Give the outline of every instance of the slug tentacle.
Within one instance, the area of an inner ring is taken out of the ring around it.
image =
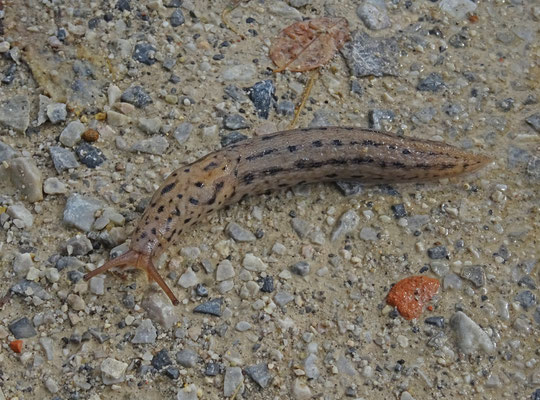
[[[289,187],[302,183],[325,182],[339,180],[353,180],[376,184],[434,180],[474,172],[489,162],[487,157],[474,154],[440,142],[404,137],[353,127],[320,127],[285,131],[245,140],[209,154],[193,163],[175,170],[156,191],[133,233],[129,252],[86,275],[85,280],[115,266],[133,265],[146,271],[149,278],[157,281],[175,305],[179,302],[154,268],[151,259],[158,256],[191,226],[208,214],[240,200],[243,196],[263,193],[269,190]]]

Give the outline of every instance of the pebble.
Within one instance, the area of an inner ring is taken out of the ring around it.
[[[192,312],[212,315],[220,317],[222,316],[222,312],[221,308],[223,301],[221,298],[217,298],[201,304],[195,307],[193,311]]]
[[[86,129],[84,125],[80,121],[76,120],[77,121],[71,121],[61,133],[59,139],[59,140],[64,146],[71,147],[75,146],[81,139],[82,134],[84,133]]]
[[[1,82],[5,84],[9,84],[12,83],[15,78],[17,69],[17,63],[13,63],[8,66],[4,73],[4,77],[2,78]]]
[[[174,130],[173,135],[179,144],[183,144],[184,143],[188,140],[193,129],[193,125],[189,123],[185,122],[181,124]]]
[[[252,326],[249,322],[245,321],[240,321],[236,324],[235,329],[239,332],[244,332],[251,329],[252,327]]]
[[[461,273],[461,277],[470,281],[474,284],[475,287],[479,288],[485,285],[485,274],[483,266],[479,265],[474,265],[472,266],[467,266],[463,268]]]
[[[104,282],[106,277],[102,276],[97,276],[92,278],[89,282],[89,286],[90,292],[96,295],[104,295],[105,291]]]
[[[535,131],[540,133],[540,112],[538,113],[536,113],[529,116],[525,119],[526,123],[530,125]]]
[[[86,232],[90,231],[95,220],[95,215],[98,210],[102,209],[102,203],[92,198],[75,193],[68,198],[63,212],[63,222],[69,226],[71,226]]]
[[[442,0],[439,4],[439,8],[453,17],[457,19],[463,19],[467,14],[475,11],[477,4],[470,0]]]
[[[74,310],[77,311],[81,311],[85,310],[86,306],[86,304],[84,300],[78,295],[72,293],[68,295],[67,300],[68,305]]]
[[[102,378],[104,385],[110,385],[123,382],[125,379],[125,372],[128,366],[128,364],[117,360],[113,358],[109,357],[102,361],[101,366]]]
[[[141,63],[148,65],[153,65],[156,61],[155,57],[156,49],[152,44],[148,43],[139,43],[135,45],[135,47],[132,56],[133,59]]]
[[[532,156],[529,160],[527,164],[527,172],[528,176],[538,181],[540,181],[540,157]]]
[[[257,272],[261,272],[266,270],[269,267],[258,257],[257,257],[251,253],[247,253],[244,257],[243,261],[242,266],[249,271]]]
[[[296,217],[292,219],[291,220],[291,225],[293,229],[297,234],[300,239],[302,239],[306,237],[313,229],[313,228],[310,223],[300,218]]]
[[[162,349],[162,350],[155,354],[151,361],[151,365],[159,371],[160,370],[167,366],[172,364],[172,362],[166,349]]]
[[[114,127],[121,127],[126,125],[131,121],[130,117],[127,116],[123,114],[112,110],[108,110],[107,113],[107,120],[108,124]]]
[[[129,149],[133,152],[139,152],[157,155],[162,155],[166,151],[169,146],[169,144],[166,138],[162,136],[157,135],[137,142]]]
[[[195,290],[195,294],[198,296],[203,297],[207,297],[209,293],[208,288],[207,288],[203,285],[199,283],[199,284],[196,285]]]
[[[64,182],[63,183],[60,179],[53,177],[51,178],[47,178],[43,184],[43,191],[47,194],[62,194],[67,192],[67,187]]]
[[[478,350],[482,350],[487,353],[491,353],[494,349],[494,346],[486,332],[464,313],[458,310],[450,319],[450,325],[456,334],[458,348],[465,354],[472,354]]]
[[[130,343],[137,344],[151,344],[155,343],[157,337],[157,333],[156,329],[153,324],[153,322],[149,319],[143,319],[139,325],[136,329],[133,337]]]
[[[20,339],[33,337],[37,335],[37,333],[30,321],[27,317],[21,317],[8,325],[8,328],[15,337],[16,339]]]
[[[420,80],[417,86],[417,90],[422,91],[437,92],[445,87],[446,87],[442,77],[439,73],[433,72],[423,79]]]
[[[187,368],[192,368],[196,366],[198,361],[199,361],[199,357],[197,353],[194,351],[190,349],[184,349],[176,353],[176,360],[180,366]]]
[[[397,56],[399,53],[399,48],[397,42],[394,38],[378,38],[372,37],[358,29],[351,34],[351,40],[347,42],[341,50],[341,52],[345,58],[352,76],[359,77],[374,76],[379,77],[388,75],[393,76],[398,76],[398,61]]]
[[[320,377],[320,372],[316,364],[317,360],[317,356],[314,354],[310,354],[304,361],[304,370],[307,377],[307,378],[312,379],[316,379]]]
[[[24,279],[14,284],[10,289],[11,292],[22,296],[27,296],[28,293],[31,293],[31,295],[37,297],[42,300],[48,300],[52,297],[48,292],[44,290],[42,286],[35,282]]]
[[[305,261],[301,261],[296,263],[291,266],[291,271],[296,274],[300,276],[306,276],[309,274],[310,270],[310,264]]]
[[[176,27],[180,26],[184,24],[185,20],[182,10],[178,8],[174,10],[170,17],[170,23],[172,27]]]
[[[144,132],[149,134],[154,135],[159,133],[162,126],[162,124],[161,119],[157,117],[151,118],[147,118],[141,117],[138,121],[138,125]]]
[[[15,257],[12,264],[13,271],[18,275],[26,275],[30,268],[34,267],[34,264],[32,256],[30,253],[18,253]]]
[[[0,124],[12,129],[17,132],[24,133],[29,125],[30,102],[27,96],[23,95],[18,95],[3,101],[0,105]]]
[[[234,85],[229,85],[224,88],[225,95],[226,94],[234,100],[240,103],[244,103],[248,101],[248,97],[243,90]]]
[[[48,118],[51,123],[56,124],[65,121],[67,116],[66,104],[62,103],[52,103],[46,106],[46,113]]]
[[[247,136],[239,132],[232,132],[230,133],[222,136],[220,141],[222,147],[225,147],[235,143],[239,142],[248,138]]]
[[[225,228],[226,233],[237,242],[248,242],[255,241],[256,239],[255,235],[248,230],[237,224],[231,221]]]
[[[43,181],[41,172],[31,158],[21,157],[10,159],[9,170],[11,180],[19,191],[23,194],[23,198],[32,203],[43,200]]]
[[[274,291],[274,280],[272,276],[267,276],[263,278],[262,282],[262,286],[260,290],[265,293],[270,293]]]
[[[452,273],[449,273],[444,276],[443,281],[443,289],[449,289],[460,290],[462,287],[462,280],[456,274]]]
[[[216,279],[218,282],[230,279],[234,277],[235,275],[235,271],[232,264],[229,260],[222,260],[218,265],[216,271]]]
[[[334,241],[354,231],[360,220],[360,218],[357,213],[353,210],[349,210],[342,214],[332,232],[331,236],[331,240]]]
[[[430,122],[437,113],[437,110],[433,107],[429,106],[421,109],[414,114],[412,118],[413,123],[417,125],[426,124]]]
[[[246,129],[250,127],[249,123],[246,120],[242,115],[238,114],[230,114],[224,117],[224,127],[231,130]]]
[[[66,170],[73,168],[76,168],[80,165],[72,151],[63,147],[55,146],[50,146],[49,150],[54,166],[56,170],[59,174]]]
[[[190,384],[180,389],[177,393],[177,395],[176,400],[197,400],[199,399],[198,392],[199,391],[196,385],[194,384]]]
[[[78,235],[72,238],[67,241],[63,247],[65,248],[68,255],[71,256],[80,256],[88,254],[93,248],[91,241],[87,237],[83,235]]]
[[[294,296],[291,294],[287,292],[282,291],[278,291],[274,297],[274,301],[278,306],[283,307],[287,304],[294,300]]]
[[[296,378],[293,384],[293,388],[292,389],[293,395],[296,400],[307,400],[312,398],[312,394],[311,390],[307,384],[303,382],[300,378]]]
[[[49,282],[54,283],[59,281],[60,279],[60,275],[59,271],[55,268],[48,268],[46,271],[45,275]]]
[[[12,205],[7,208],[7,213],[13,220],[17,219],[23,222],[23,228],[29,228],[33,226],[34,219],[32,213],[28,210],[22,205]]]
[[[83,143],[77,147],[75,151],[80,161],[85,165],[90,168],[95,168],[103,163],[106,159],[106,158],[101,150],[93,146],[88,143]]]
[[[132,86],[122,93],[121,97],[121,101],[132,104],[138,108],[143,108],[152,103],[153,101],[149,94],[145,91],[143,87],[139,86]]]
[[[229,397],[236,393],[238,394],[242,394],[244,389],[243,384],[243,378],[242,369],[239,367],[227,367],[225,371],[223,393],[225,397]]]
[[[255,65],[251,64],[240,64],[238,65],[229,66],[223,69],[221,76],[225,81],[244,82],[248,82],[252,80],[257,72]]]
[[[295,106],[293,102],[289,101],[280,101],[276,106],[276,112],[280,115],[287,116],[291,116],[293,115],[295,110]]]
[[[49,392],[53,394],[57,393],[60,389],[57,383],[53,378],[49,377],[47,378],[46,378],[44,382],[45,386]]]
[[[251,366],[247,366],[244,370],[247,375],[262,388],[266,388],[271,383],[272,377],[269,371],[267,363],[261,363]]]
[[[18,154],[18,152],[14,150],[11,146],[1,141],[0,142],[0,163],[11,159],[16,157]]]
[[[393,111],[389,110],[379,109],[370,110],[368,114],[369,121],[369,125],[371,129],[382,130],[385,122],[391,123],[394,121],[395,115]]]
[[[378,236],[378,232],[374,229],[370,227],[363,227],[360,231],[360,237],[362,240],[369,241],[376,241],[379,239]]]
[[[214,362],[211,362],[206,365],[206,366],[204,374],[207,376],[217,376],[220,372],[220,366],[219,364]]]
[[[429,249],[427,251],[429,258],[434,259],[444,259],[448,257],[448,251],[445,246],[440,245],[442,246],[436,246]]]
[[[343,195],[346,196],[351,196],[359,194],[361,194],[363,190],[363,186],[362,183],[358,182],[342,181],[336,181],[335,184]]]
[[[384,0],[364,0],[358,7],[356,11],[358,16],[369,29],[375,30],[379,30],[391,27],[391,23],[387,13],[387,8]]]
[[[524,290],[520,292],[514,297],[514,301],[518,302],[525,311],[529,311],[527,310],[532,307],[536,304],[536,297],[532,291],[528,290]]]
[[[160,324],[166,329],[170,329],[180,319],[176,313],[173,305],[171,304],[169,299],[165,297],[160,293],[154,293],[144,299],[142,306],[146,311],[148,316],[151,320]]]
[[[178,281],[178,284],[182,287],[186,289],[194,286],[198,284],[199,282],[197,276],[190,266],[180,277]]]
[[[445,325],[445,321],[444,317],[440,316],[432,316],[434,317],[429,317],[424,320],[424,321],[426,324],[435,326],[439,328],[443,329]]]
[[[275,88],[273,80],[265,80],[256,83],[251,87],[247,91],[248,96],[253,103],[258,117],[266,119],[268,118],[271,105],[272,105],[275,100]]]

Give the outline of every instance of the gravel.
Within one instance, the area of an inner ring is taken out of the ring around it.
[[[66,170],[79,167],[80,165],[75,156],[73,152],[68,149],[62,147],[56,146],[50,146],[49,150],[54,166],[56,170],[59,174]]]
[[[217,317],[221,317],[222,313],[222,305],[223,301],[221,298],[217,298],[201,304],[195,307],[193,311],[196,313],[207,314],[217,316]]]
[[[9,329],[16,339],[30,338],[36,336],[37,333],[30,321],[27,317],[22,317],[10,323],[8,326]]]
[[[29,121],[30,105],[28,97],[24,95],[18,95],[3,101],[0,105],[0,124],[17,132],[24,133],[27,129],[29,125]]]
[[[474,321],[461,311],[457,311],[450,319],[450,325],[457,337],[457,345],[462,352],[466,354],[471,354],[481,350],[487,353],[491,353],[494,349],[494,345],[485,331]]]

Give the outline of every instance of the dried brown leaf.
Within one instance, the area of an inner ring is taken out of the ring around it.
[[[317,68],[329,62],[335,54],[344,44],[350,38],[348,25],[348,21],[344,18],[331,18],[323,17],[294,23],[280,32],[280,33],[274,40],[269,52],[269,56],[278,68],[274,72],[280,72],[286,69],[292,71],[297,71],[301,72]]]

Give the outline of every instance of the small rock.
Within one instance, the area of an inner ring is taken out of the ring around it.
[[[21,220],[26,228],[32,227],[34,220],[32,213],[28,210],[22,205],[12,205],[7,208],[7,213],[12,219],[16,219]]]
[[[58,173],[61,173],[67,169],[76,168],[80,165],[76,159],[73,153],[68,149],[62,147],[56,146],[50,146],[49,150],[54,166]]]
[[[292,219],[291,220],[291,225],[293,229],[301,239],[306,237],[313,229],[313,228],[310,223],[300,218],[296,217]]]
[[[132,86],[122,93],[121,101],[129,103],[134,105],[139,108],[143,108],[152,103],[152,99],[141,86]]]
[[[86,129],[84,125],[80,121],[76,120],[77,121],[72,121],[66,126],[60,135],[59,140],[62,144],[68,147],[72,147],[80,141],[82,135]]]
[[[334,183],[336,184],[336,185],[340,191],[344,196],[349,196],[356,195],[362,193],[363,189],[363,185],[362,184],[358,182],[344,181],[338,181]]]
[[[424,91],[437,92],[442,89],[446,86],[441,75],[434,72],[429,74],[426,78],[420,80],[417,86],[417,90]]]
[[[274,84],[272,80],[266,80],[255,83],[252,87],[247,90],[248,95],[252,102],[256,110],[258,117],[262,118],[267,119],[269,115],[269,111],[275,97],[275,88]]]
[[[191,384],[184,387],[180,389],[177,393],[177,395],[176,400],[198,400],[199,398],[197,392],[198,394],[198,389],[196,385],[195,384]]]
[[[514,300],[520,304],[526,311],[531,307],[533,307],[536,303],[536,297],[534,293],[529,290],[525,290],[520,292],[515,296]]]
[[[181,124],[174,130],[173,135],[179,144],[183,144],[184,143],[188,140],[193,129],[193,125],[189,123],[186,122]]]
[[[217,267],[216,272],[216,280],[220,282],[226,280],[233,278],[235,276],[235,272],[232,263],[228,260],[222,260]]]
[[[443,281],[443,289],[449,289],[460,290],[462,286],[462,281],[456,274],[452,273],[449,273],[444,276]]]
[[[515,101],[513,98],[505,98],[498,102],[497,105],[502,111],[507,112],[511,110],[513,108]]]
[[[112,110],[108,110],[107,113],[107,121],[110,126],[117,127],[121,127],[126,125],[131,121],[130,117],[127,116],[123,114]],[[128,103],[124,103],[122,104],[126,104]]]
[[[154,356],[151,361],[151,365],[159,371],[160,370],[166,366],[173,364],[166,349],[162,349],[156,354]]]
[[[76,153],[80,161],[85,165],[90,168],[95,168],[103,163],[106,159],[106,158],[101,150],[93,146],[88,143],[84,143],[76,148]]]
[[[475,265],[473,266],[468,266],[464,267],[461,273],[461,277],[470,281],[478,288],[485,285],[485,275],[484,268],[480,265]]]
[[[25,132],[29,125],[29,119],[30,105],[28,97],[24,95],[18,95],[3,101],[0,105],[0,123],[9,128],[21,133]]]
[[[226,67],[222,72],[222,77],[225,81],[244,82],[249,82],[254,77],[257,72],[254,64],[240,64]]]
[[[220,366],[218,363],[214,362],[211,362],[206,365],[206,366],[204,374],[207,376],[217,376],[220,372]]]
[[[391,23],[387,13],[387,9],[384,0],[364,0],[358,7],[356,11],[358,16],[364,23],[369,29],[375,30],[379,30],[387,28],[391,26]]]
[[[15,257],[13,261],[12,267],[14,272],[18,275],[22,276],[27,274],[30,268],[34,267],[34,264],[32,256],[30,253],[18,253]]]
[[[529,116],[525,119],[526,123],[530,125],[535,131],[540,133],[540,112],[538,113],[536,113]]]
[[[267,387],[271,383],[272,377],[269,372],[268,365],[265,363],[261,363],[255,365],[249,366],[244,369],[245,373],[255,382],[263,389]]]
[[[195,289],[195,293],[197,296],[206,297],[207,297],[209,293],[207,288],[203,285],[199,283],[199,284],[196,285]]]
[[[251,253],[247,253],[244,258],[243,261],[243,267],[249,271],[257,272],[261,272],[267,269],[268,266],[258,257],[257,257]]]
[[[53,378],[49,377],[44,381],[45,386],[49,392],[53,394],[57,393],[60,389],[57,383]]]
[[[437,111],[434,107],[430,106],[421,109],[413,115],[412,120],[416,125],[425,124],[429,123],[437,113]]]
[[[477,5],[473,1],[467,0],[442,0],[439,4],[439,8],[443,11],[449,14],[453,17],[457,19],[463,19],[468,13],[472,13],[476,9]]]
[[[247,102],[248,98],[244,91],[236,86],[234,85],[229,85],[225,87],[224,92],[230,97],[234,100],[238,102],[243,103]]]
[[[249,123],[246,120],[242,115],[238,114],[231,114],[224,117],[224,127],[231,130],[246,129],[250,127]]]
[[[355,229],[358,224],[360,219],[357,213],[353,210],[349,210],[342,214],[332,232],[331,236],[331,240],[334,241],[350,233]]]
[[[8,328],[15,337],[17,339],[29,338],[37,335],[37,333],[30,321],[27,317],[21,317],[8,325]]]
[[[166,138],[162,136],[157,135],[147,139],[145,139],[135,143],[131,148],[131,152],[139,152],[153,154],[158,155],[162,155],[166,151],[169,146],[169,144]]]
[[[85,301],[78,295],[72,293],[68,295],[67,300],[68,305],[74,310],[77,311],[81,311],[85,309],[86,307]]]
[[[540,157],[532,156],[529,160],[527,164],[527,174],[532,178],[538,181],[540,181]]]
[[[146,133],[154,135],[159,133],[162,126],[162,124],[161,119],[157,117],[153,118],[147,118],[141,117],[138,121],[139,127]]]
[[[458,343],[458,346],[463,353],[467,354],[471,354],[480,349],[490,354],[494,349],[494,346],[486,332],[464,313],[458,310],[452,317],[450,321],[450,325],[456,334]]]
[[[180,26],[184,24],[185,20],[182,10],[178,8],[174,10],[170,17],[170,23],[172,27],[176,27]]]
[[[294,380],[292,391],[295,399],[298,400],[307,400],[312,398],[312,393],[310,388],[299,378],[298,378]]]
[[[15,78],[16,73],[17,69],[17,64],[15,63],[11,63],[5,71],[4,73],[4,77],[2,78],[1,82],[5,84],[9,84],[12,83]]]
[[[96,295],[104,295],[105,291],[104,285],[105,277],[103,276],[96,276],[89,280],[89,286],[90,292]]]
[[[305,276],[309,274],[310,270],[310,265],[308,262],[304,261],[300,261],[291,266],[291,271],[296,274],[300,276]]]
[[[22,296],[26,296],[30,294],[43,300],[48,300],[52,297],[48,292],[44,290],[42,286],[35,282],[26,279],[22,279],[22,280],[18,282],[10,288],[11,292]]]
[[[368,114],[370,128],[377,130],[382,130],[385,122],[391,123],[394,121],[395,115],[393,111],[389,110],[379,109],[370,110]]]
[[[178,281],[178,284],[182,287],[186,289],[196,285],[199,283],[197,276],[190,266],[181,276]]]
[[[108,104],[110,106],[111,106],[117,102],[120,98],[122,94],[122,93],[119,87],[113,84],[109,85],[107,92]]]
[[[243,378],[242,369],[238,367],[227,367],[225,371],[224,382],[224,396],[229,397],[236,393],[241,395],[243,392]]]
[[[266,276],[265,279],[264,277],[262,282],[263,282],[262,286],[260,290],[263,292],[268,293],[270,293],[274,291],[274,280],[272,276]]]
[[[146,297],[142,304],[142,306],[147,312],[149,318],[163,326],[166,329],[170,329],[179,319],[178,315],[175,312],[174,306],[171,304],[169,299],[164,297],[161,293],[155,293],[147,297]]]
[[[448,257],[448,252],[446,248],[447,247],[440,245],[442,246],[436,246],[429,249],[427,251],[429,258],[434,259],[443,259]]]
[[[246,229],[239,225],[233,222],[230,222],[225,229],[228,235],[236,241],[239,242],[248,242],[255,241],[256,239],[255,235]]]
[[[293,115],[295,110],[295,106],[293,102],[289,101],[280,101],[276,106],[276,112],[280,115],[287,116],[291,116]]]
[[[101,364],[102,379],[104,384],[109,385],[118,383],[123,382],[125,378],[124,374],[128,366],[128,364],[109,357],[104,360]]]
[[[144,319],[136,329],[133,337],[130,343],[137,344],[151,344],[155,343],[157,336],[157,332],[155,327],[150,319]]]
[[[86,232],[90,231],[95,220],[95,213],[102,208],[101,202],[92,198],[80,195],[75,193],[68,198],[63,214],[63,222],[69,226],[72,226]]]
[[[42,175],[35,163],[31,158],[20,157],[11,159],[9,165],[9,171],[11,180],[19,191],[20,191],[25,199],[32,203],[43,200],[43,184]]]
[[[195,367],[198,361],[199,361],[199,357],[197,353],[190,349],[184,349],[176,353],[176,359],[179,365],[186,368],[190,368]]]
[[[60,275],[59,271],[55,268],[48,268],[46,271],[45,275],[49,282],[54,283],[59,281],[60,279]]]
[[[398,74],[398,60],[399,48],[396,39],[392,38],[379,38],[371,37],[360,30],[352,32],[351,40],[347,42],[341,50],[341,52],[345,58],[352,75],[357,77],[374,76],[379,77],[388,75],[395,76]]]
[[[148,43],[140,43],[135,46],[134,51],[132,55],[132,58],[137,61],[143,63],[147,65],[153,65],[156,61],[155,57],[156,49],[152,44]]]
[[[223,300],[221,298],[217,298],[201,304],[198,306],[194,308],[193,312],[198,313],[207,314],[216,316],[221,317],[222,313],[221,308]]]
[[[1,141],[0,142],[0,163],[7,161],[18,156],[18,152],[14,150],[11,146]]]
[[[238,142],[244,140],[248,138],[246,135],[242,134],[239,132],[232,132],[230,133],[222,136],[221,139],[221,147],[225,147]]]
[[[67,115],[66,104],[62,103],[52,103],[47,106],[46,111],[47,116],[51,123],[55,124],[66,120]]]
[[[171,379],[178,379],[180,374],[180,372],[177,368],[173,367],[167,367],[164,372],[165,375]]]
[[[439,328],[443,329],[445,325],[445,321],[444,317],[440,316],[432,316],[434,317],[429,317],[424,320],[424,321],[426,324],[435,326]]]
[[[363,227],[360,231],[360,237],[362,240],[369,241],[375,241],[379,239],[378,236],[378,232],[374,229],[370,227]]]
[[[47,194],[51,195],[58,194],[63,194],[67,192],[67,186],[61,181],[57,178],[56,177],[52,177],[46,179],[43,186],[43,191]]]
[[[66,242],[64,247],[69,256],[79,256],[88,254],[93,248],[91,241],[87,237],[83,235],[77,235]]]
[[[274,297],[274,301],[278,306],[283,307],[290,302],[294,300],[294,296],[291,294],[287,292],[282,291],[278,291]]]

